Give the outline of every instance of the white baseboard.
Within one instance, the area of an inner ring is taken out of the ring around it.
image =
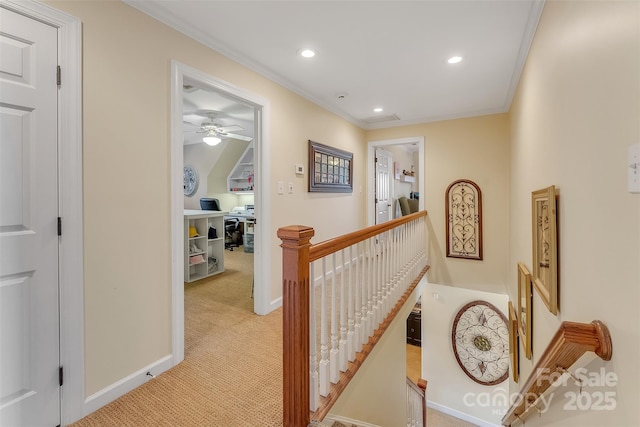
[[[269,309],[269,313],[281,307],[282,305],[283,300],[282,297],[278,297],[277,299],[273,300],[270,304]]]
[[[356,420],[341,416],[328,414],[325,418],[324,421],[334,421],[340,422],[344,424],[351,424],[355,425],[359,427],[382,427],[377,425],[368,423],[362,421]]]
[[[173,367],[173,355],[170,354],[152,363],[132,374],[93,394],[84,400],[83,417],[86,416],[120,397],[154,378],[146,374],[149,372],[155,376],[159,375],[169,369]]]
[[[431,401],[427,400],[427,406],[441,412],[459,419],[463,420],[481,427],[501,427],[500,425],[491,423],[485,420],[469,415],[458,410],[447,407]]]

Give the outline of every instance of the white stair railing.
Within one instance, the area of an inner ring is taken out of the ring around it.
[[[311,227],[295,226],[281,228],[278,232],[283,247],[284,371],[285,390],[284,401],[284,426],[301,425],[309,419],[299,406],[306,406],[321,419],[359,367],[428,267],[427,253],[428,237],[426,222],[427,213],[424,211],[361,230],[317,244],[309,244],[314,233]],[[306,398],[298,388],[308,389]],[[299,368],[309,367],[305,375]]]
[[[406,381],[407,399],[407,427],[426,427],[426,409],[425,390],[422,389],[407,377]]]
[[[310,395],[327,397],[331,389],[331,384],[337,384],[341,373],[347,370],[347,360],[354,361],[355,355],[376,331],[416,276],[427,265],[426,250],[426,238],[415,238],[426,234],[424,216],[413,221],[355,243],[312,261],[312,276],[313,292],[320,301],[319,311],[315,316],[319,324],[320,342],[318,383],[319,393]],[[352,341],[356,330],[363,332],[357,342],[347,343],[347,324],[353,324]],[[316,342],[316,329],[311,329],[310,334],[310,343]],[[361,290],[361,301],[350,298]],[[348,348],[356,350],[350,356]],[[359,316],[349,313],[365,313]],[[315,378],[315,373],[311,371],[310,376]],[[311,305],[312,312],[316,305]],[[312,401],[311,408],[316,408]]]

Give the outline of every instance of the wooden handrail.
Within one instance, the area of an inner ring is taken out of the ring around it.
[[[510,426],[517,421],[522,421],[530,414],[529,410],[540,396],[548,389],[556,378],[558,373],[562,373],[567,370],[587,351],[593,352],[602,359],[606,361],[610,360],[612,356],[612,343],[608,328],[600,320],[595,320],[590,323],[581,323],[564,321],[554,336],[519,393],[519,397],[510,408],[502,420],[502,426]]]
[[[403,224],[408,223],[414,220],[427,215],[427,210],[411,214],[380,224],[372,226],[312,245],[310,249],[309,262],[313,262],[321,258],[379,234],[393,229]]]

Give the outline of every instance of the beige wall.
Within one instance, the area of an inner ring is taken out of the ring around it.
[[[419,195],[424,201],[430,227],[431,245],[430,249],[431,269],[428,274],[430,283],[460,286],[474,289],[500,293],[506,292],[506,280],[508,253],[509,163],[509,122],[507,114],[501,114],[473,118],[453,120],[403,127],[370,131],[366,133],[366,141],[387,140],[415,136],[425,136],[425,171],[419,171],[419,179],[424,179],[424,194]],[[483,223],[484,259],[480,261],[446,258],[445,223],[445,211],[444,198],[446,189],[451,182],[462,178],[470,179],[479,185],[483,198]]]
[[[554,184],[559,190],[560,296],[559,315],[552,316],[535,291],[533,302],[533,360],[529,361],[521,355],[521,378],[526,379],[562,320],[589,322],[595,319],[602,320],[610,329],[613,342],[613,358],[609,363],[593,362],[587,368],[597,372],[601,366],[618,376],[618,384],[612,388],[617,403],[615,410],[565,410],[565,392],[578,392],[572,384],[555,392],[550,413],[528,418],[526,426],[614,426],[640,426],[639,400],[640,320],[640,195],[627,193],[627,150],[629,145],[640,141],[640,3],[616,1],[547,1],[511,111],[511,205],[509,279],[509,291],[512,301],[516,296],[516,263],[522,260],[531,270],[531,191]],[[586,387],[584,402],[607,390],[601,387]],[[523,385],[523,379],[519,385],[511,384],[512,392]]]
[[[237,206],[242,206],[246,203],[240,203],[240,198],[249,198],[251,202],[245,204],[253,204],[253,195],[239,195],[229,192],[227,187],[228,183],[227,179],[231,171],[244,153],[250,143],[245,141],[233,140],[226,144],[216,162],[209,164],[208,175],[206,179],[207,183],[207,191],[206,196],[219,199],[220,206],[222,211],[230,211]]]
[[[170,145],[170,62],[174,59],[269,100],[271,108],[270,138],[271,179],[265,187],[271,197],[272,277],[265,278],[272,301],[281,296],[281,259],[276,232],[277,227],[298,223],[317,227],[317,236],[323,239],[365,225],[364,196],[360,191],[344,195],[308,195],[304,180],[294,175],[294,163],[307,164],[307,140],[312,139],[353,152],[356,166],[354,177],[356,188],[363,186],[365,152],[363,131],[336,116],[122,3],[115,1],[51,1],[50,5],[79,18],[83,25],[83,106],[85,329],[86,394],[91,395],[171,353]],[[297,191],[292,195],[276,196],[275,183],[279,180],[295,182]]]
[[[455,317],[464,306],[474,300],[480,300],[488,302],[500,310],[504,316],[508,319],[508,298],[506,294],[498,294],[434,284],[428,284],[423,291],[422,300],[422,377],[428,381],[427,398],[430,407],[464,419],[477,425],[500,425],[501,416],[507,409],[509,383],[508,379],[494,386],[482,385],[469,378],[460,368],[452,347],[452,330]]]

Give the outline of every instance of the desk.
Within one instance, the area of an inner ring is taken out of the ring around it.
[[[224,215],[225,230],[225,234],[227,230],[227,225],[231,222],[239,222],[239,230],[238,230],[243,242],[244,252],[253,252],[255,215],[233,214],[234,213]],[[239,245],[239,243],[233,242],[233,238],[232,234],[227,236],[232,242],[225,242],[225,247],[230,248],[234,243]]]

